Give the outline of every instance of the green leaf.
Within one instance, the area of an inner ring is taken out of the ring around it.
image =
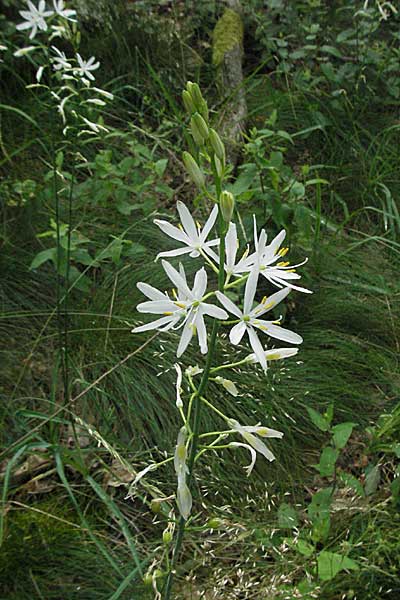
[[[308,558],[311,557],[315,550],[314,546],[304,540],[300,539],[299,538],[295,547],[299,553]]]
[[[332,55],[338,58],[340,58],[342,57],[342,53],[336,48],[332,46],[327,45],[323,45],[320,49],[321,51]]]
[[[325,432],[329,430],[329,423],[327,419],[318,412],[310,407],[306,407],[306,409],[311,420],[314,425],[320,430]]]
[[[292,186],[290,189],[290,193],[297,198],[303,198],[305,194],[305,186],[300,182],[296,181]]]
[[[166,169],[168,163],[168,159],[161,159],[157,161],[154,166],[155,171],[159,177],[162,177]]]
[[[54,247],[42,251],[37,254],[32,261],[29,269],[31,270],[36,269],[49,260],[56,264],[56,257],[57,249]]]
[[[290,505],[286,503],[282,503],[279,508],[278,513],[278,524],[280,528],[288,529],[292,529],[298,526],[299,523],[297,511]]]
[[[367,496],[372,494],[376,491],[380,481],[380,469],[379,465],[375,465],[370,468],[366,474],[365,483],[364,489]]]
[[[334,578],[341,570],[358,570],[359,568],[358,564],[353,560],[336,553],[330,552],[324,550],[319,555],[317,559],[318,569],[318,575],[321,581],[328,581]]]
[[[332,427],[333,436],[333,440],[334,444],[337,449],[341,449],[346,446],[347,442],[350,437],[354,427],[357,424],[350,422],[344,422],[346,423],[341,423]]]
[[[331,446],[327,446],[322,452],[321,457],[319,463],[315,467],[320,473],[321,477],[329,477],[334,475],[336,461],[339,455],[339,451]]]

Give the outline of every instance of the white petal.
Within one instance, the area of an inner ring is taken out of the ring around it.
[[[184,248],[174,249],[176,250],[167,251],[159,253],[156,257],[156,261],[160,258],[168,258],[190,253],[192,248],[188,247],[182,247]]]
[[[177,351],[177,357],[179,358],[187,348],[192,338],[193,334],[193,326],[192,321],[188,319],[185,324],[183,328],[182,334],[180,340]]]
[[[203,296],[207,286],[207,274],[203,266],[195,275],[194,284],[192,292],[194,298],[200,301]]]
[[[278,360],[288,358],[293,356],[297,354],[299,350],[298,348],[280,348],[278,349],[273,349],[265,351],[265,357],[267,361]],[[250,354],[247,358],[248,361],[253,363],[258,362],[255,354]]]
[[[231,222],[225,239],[226,263],[227,269],[228,271],[232,269],[235,263],[236,256],[238,247],[238,242],[236,226],[235,224]]]
[[[165,316],[149,323],[135,328],[130,332],[134,333],[138,333],[150,330],[157,329],[169,323],[173,323],[176,319],[175,317],[171,316]]]
[[[232,314],[240,318],[244,315],[243,314],[240,310],[226,295],[219,291],[216,291],[216,295],[220,303]]]
[[[301,336],[296,333],[274,324],[269,322],[261,322],[262,325],[266,327],[265,332],[272,337],[289,343],[298,344],[302,343],[303,340]]]
[[[197,334],[201,353],[206,354],[208,350],[207,341],[207,334],[203,316],[200,311],[198,312],[194,323],[197,329]]]
[[[233,327],[230,332],[229,337],[232,344],[235,345],[239,344],[246,330],[246,326],[244,322],[242,321],[241,321]]]
[[[179,477],[178,475],[177,502],[178,508],[180,513],[184,520],[186,520],[189,518],[192,506],[192,497],[189,489],[183,476]]]
[[[212,317],[217,319],[224,320],[228,319],[228,314],[221,308],[211,304],[207,303],[202,303],[201,306],[201,311],[206,314]]]
[[[174,239],[178,240],[186,244],[191,243],[187,235],[177,227],[168,222],[163,220],[155,219],[153,222],[166,234],[170,237]]]
[[[298,291],[306,293],[313,293],[312,291],[302,287],[294,285],[288,281],[283,281],[279,278],[278,277],[274,277],[269,280],[273,283],[277,282],[277,283],[285,286]]]
[[[137,284],[137,288],[146,296],[151,300],[165,300],[166,298],[165,294],[152,286],[144,282],[138,282]]]
[[[259,304],[256,308],[251,311],[250,315],[256,317],[260,316],[264,314],[270,310],[279,303],[288,295],[290,291],[290,287],[285,287],[284,289],[280,290],[272,295],[266,299],[265,303]]]
[[[264,349],[256,333],[252,327],[248,327],[248,333],[251,346],[257,358],[264,370],[267,368],[267,361],[266,361]]]
[[[257,455],[256,456],[256,451],[248,444],[237,442],[231,442],[230,444],[229,442],[229,447],[243,447],[250,451],[251,455],[251,462],[245,469],[247,472],[247,476],[250,476],[255,464]]]
[[[286,231],[282,230],[272,241],[266,249],[266,254],[271,257],[275,255],[279,249],[283,242],[286,236]]]
[[[155,314],[160,314],[177,311],[179,308],[170,300],[164,298],[163,300],[151,300],[143,302],[137,305],[136,309],[140,312],[144,313]]]
[[[245,290],[244,299],[244,303],[243,314],[248,315],[251,311],[257,286],[259,273],[257,268],[254,266],[247,280]]]
[[[255,436],[249,433],[245,433],[244,437],[249,444],[255,448],[255,450],[261,454],[270,461],[274,461],[275,457],[272,452],[268,449],[264,443]]]
[[[162,259],[162,264],[165,271],[172,283],[188,298],[192,298],[192,294],[187,285],[186,279],[171,265],[166,261]]]
[[[204,242],[207,238],[207,237],[211,230],[214,225],[218,215],[218,205],[216,204],[213,208],[202,230],[200,237],[201,241]]]
[[[182,224],[189,238],[193,241],[198,240],[198,233],[197,228],[192,216],[184,203],[178,200],[177,205],[177,209],[179,213]]]
[[[182,373],[182,369],[178,363],[175,363],[174,366],[177,373],[176,388],[176,405],[179,409],[183,407],[183,402],[181,396]]]

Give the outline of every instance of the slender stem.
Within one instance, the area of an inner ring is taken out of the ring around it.
[[[189,473],[188,474],[187,484],[190,490],[193,477],[193,469],[198,447],[200,431],[201,405],[204,400],[202,396],[207,387],[212,362],[215,350],[219,325],[218,321],[214,320],[209,343],[209,348],[205,366],[199,386],[192,396],[191,401],[193,412],[193,421],[191,445],[187,464]],[[175,570],[183,541],[186,521],[182,516],[179,521],[176,540],[170,567],[163,592],[164,600],[170,600]],[[226,226],[220,209],[218,217],[220,239],[219,256],[218,289],[223,292],[224,286],[225,243]],[[212,166],[215,183],[217,200],[218,201],[222,190],[221,179],[217,172],[215,162],[213,159]]]

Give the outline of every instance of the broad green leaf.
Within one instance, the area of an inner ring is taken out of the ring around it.
[[[372,494],[376,491],[380,481],[380,469],[379,465],[375,465],[370,468],[366,474],[365,483],[364,489],[367,496]]]
[[[332,427],[333,436],[333,440],[334,444],[337,449],[341,449],[346,446],[347,442],[350,437],[354,427],[357,424],[350,422],[344,422],[346,423],[341,423]]]
[[[279,527],[283,528],[287,528],[291,529],[297,527],[299,523],[297,511],[290,505],[286,503],[282,503],[279,508],[278,513],[278,523]]]
[[[334,578],[341,570],[358,570],[359,568],[358,564],[353,560],[341,555],[337,553],[329,552],[324,550],[319,555],[317,559],[319,580],[328,581]]]
[[[154,166],[155,171],[159,177],[162,177],[166,169],[168,163],[168,159],[161,159],[157,161]]]
[[[319,463],[315,467],[320,473],[321,477],[329,477],[334,475],[336,461],[339,455],[339,451],[331,446],[327,446],[322,452],[321,457]]]
[[[306,407],[306,409],[311,420],[314,425],[320,430],[325,432],[329,430],[329,423],[327,419],[318,412],[312,408],[308,407]]]
[[[37,254],[33,259],[29,268],[31,270],[36,269],[49,260],[51,260],[55,265],[56,261],[56,257],[57,249],[54,247],[42,251]]]
[[[304,556],[308,557],[307,558],[311,557],[315,550],[314,546],[308,542],[304,540],[300,539],[298,539],[296,546],[295,546],[298,552]]]

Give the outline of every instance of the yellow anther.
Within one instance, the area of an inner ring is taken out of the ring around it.
[[[180,225],[179,223],[178,227],[180,230],[184,232],[184,229],[181,223]]]
[[[286,262],[281,262],[277,263],[277,266],[280,267],[285,267],[289,265],[291,263],[288,261]]]
[[[192,323],[190,326],[190,327],[192,330],[193,334],[196,334],[197,330],[197,329],[196,325]]]
[[[175,288],[172,289],[172,294],[176,300],[178,298],[177,293]]]
[[[261,304],[265,304],[267,301],[268,297],[266,296],[264,296],[261,301]]]
[[[197,220],[196,222],[197,227],[200,231],[201,229],[201,225]]]
[[[278,353],[274,353],[276,354],[271,354],[267,356],[267,359],[270,360],[276,360],[281,358],[280,354]]]
[[[186,307],[184,303],[178,302],[173,303],[180,308],[185,309]]]
[[[290,269],[285,272],[289,273],[295,273],[296,271],[296,269]]]
[[[283,248],[281,248],[278,253],[280,256],[284,257],[287,253],[289,250],[289,248],[287,247]]]
[[[164,312],[163,314],[166,316],[170,316],[174,313],[170,312]]]
[[[267,436],[269,431],[268,428],[264,427],[259,427],[257,430],[257,434],[259,434],[261,436]]]

